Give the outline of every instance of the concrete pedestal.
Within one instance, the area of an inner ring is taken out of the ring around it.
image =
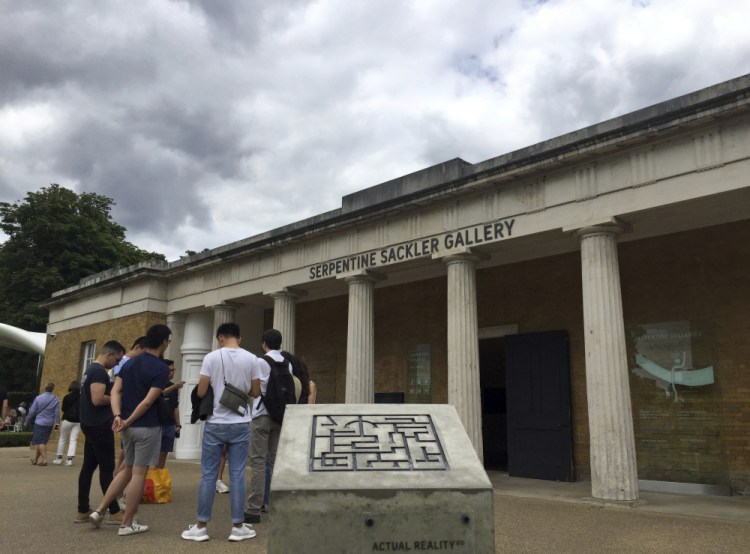
[[[296,552],[333,554],[361,552],[494,553],[494,526],[492,486],[453,407],[445,405],[300,405],[287,408],[272,480],[268,554]]]

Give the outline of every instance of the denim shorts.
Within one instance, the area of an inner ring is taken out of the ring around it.
[[[163,453],[168,453],[173,451],[174,447],[176,427],[175,425],[166,425],[162,427],[161,442],[161,446],[160,451]]]

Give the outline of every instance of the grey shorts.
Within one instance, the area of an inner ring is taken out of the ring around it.
[[[136,467],[146,467],[157,464],[159,459],[161,442],[161,427],[128,427],[121,434],[123,442],[124,458],[124,463],[129,466]]]

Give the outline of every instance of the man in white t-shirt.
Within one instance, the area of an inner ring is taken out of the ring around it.
[[[266,483],[266,459],[270,467],[270,474],[272,474],[281,430],[281,425],[273,420],[268,414],[265,407],[261,401],[261,395],[265,395],[271,369],[268,363],[262,357],[257,359],[258,363],[252,377],[252,387],[253,405],[251,429],[250,459],[251,471],[250,493],[245,506],[244,522],[249,523],[259,523]],[[267,329],[262,336],[262,347],[265,354],[277,362],[281,362],[285,359],[280,352],[282,339],[281,333],[275,329]],[[291,364],[288,370],[292,373]]]
[[[228,445],[227,455],[230,477],[230,509],[233,526],[227,540],[238,541],[254,538],[256,534],[251,525],[244,523],[244,503],[246,491],[245,471],[250,437],[251,406],[247,405],[239,408],[238,413],[219,403],[227,382],[247,394],[251,389],[251,377],[257,370],[258,358],[240,347],[240,329],[236,323],[224,323],[216,330],[219,349],[206,355],[203,361],[197,391],[198,397],[203,398],[211,385],[214,395],[213,414],[207,417],[203,433],[201,464],[202,475],[199,487],[197,522],[181,534],[183,539],[201,542],[210,539],[206,527],[211,518],[216,489],[216,481],[224,443]]]

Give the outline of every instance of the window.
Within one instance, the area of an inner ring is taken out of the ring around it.
[[[94,362],[96,351],[96,341],[90,341],[88,342],[82,343],[81,354],[81,374],[85,373],[86,369]]]
[[[407,401],[410,403],[431,403],[431,349],[430,344],[417,344],[409,351],[408,388]]]

